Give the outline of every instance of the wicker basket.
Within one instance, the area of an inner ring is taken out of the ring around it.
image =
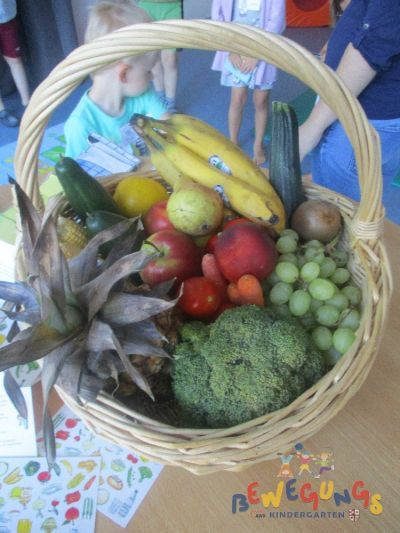
[[[357,102],[336,75],[300,46],[282,37],[245,26],[205,21],[170,21],[128,27],[76,49],[64,60],[36,90],[22,120],[15,163],[18,180],[36,206],[41,207],[37,178],[38,152],[45,127],[51,113],[91,72],[126,56],[172,47],[212,50],[225,50],[262,59],[299,78],[327,101],[341,121],[354,147],[360,179],[362,198],[359,205],[333,192],[311,184],[304,185],[309,198],[322,198],[338,206],[344,218],[345,234],[342,243],[351,253],[350,269],[363,294],[362,322],[354,345],[327,375],[287,407],[237,426],[221,430],[180,429],[157,422],[129,409],[102,393],[95,402],[81,406],[59,389],[60,396],[93,431],[116,444],[129,447],[157,462],[183,467],[197,474],[203,474],[224,470],[240,470],[260,461],[271,459],[291,448],[296,441],[303,441],[315,433],[340,411],[363,383],[374,361],[382,332],[390,298],[391,284],[390,268],[381,238],[384,214],[381,202],[381,163],[378,139]]]

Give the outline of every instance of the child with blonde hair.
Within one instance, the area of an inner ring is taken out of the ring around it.
[[[142,153],[143,144],[137,143],[137,135],[128,124],[134,113],[138,113],[161,119],[168,118],[167,108],[160,100],[154,90],[150,89],[151,72],[158,58],[158,52],[148,52],[143,54],[123,59],[92,73],[92,86],[82,97],[66,122],[64,130],[66,141],[66,156],[76,158],[89,147],[88,136],[94,132],[130,151],[135,151],[134,145],[139,146],[139,152]],[[85,42],[90,42],[125,26],[151,21],[145,11],[137,7],[130,2],[121,1],[102,1],[91,8],[85,37]]]

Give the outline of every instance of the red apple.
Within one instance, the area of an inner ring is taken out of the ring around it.
[[[143,218],[143,223],[145,231],[147,235],[151,235],[159,231],[169,229],[175,229],[168,217],[166,209],[167,204],[167,200],[162,200],[155,203],[146,213]]]
[[[161,253],[161,256],[150,261],[140,273],[142,280],[152,286],[176,277],[177,284],[187,278],[201,274],[201,251],[189,236],[176,230],[163,230],[150,235],[141,248],[154,250],[153,244]]]
[[[215,256],[219,267],[225,278],[232,282],[236,282],[243,274],[252,274],[261,280],[267,277],[274,270],[278,257],[278,253],[274,242],[268,234],[265,229],[251,222],[244,222],[242,223],[233,225],[220,233],[217,241],[215,245]]]

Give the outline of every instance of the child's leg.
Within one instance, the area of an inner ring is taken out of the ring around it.
[[[230,105],[228,115],[229,133],[231,141],[238,145],[238,139],[240,127],[241,125],[244,107],[247,99],[247,95],[248,91],[247,87],[232,87]]]
[[[178,75],[178,59],[176,50],[161,50],[161,59],[163,70],[163,77],[166,100],[169,108],[175,108],[175,101],[177,85]]]
[[[253,147],[254,153],[254,161],[259,165],[265,162],[265,154],[263,146],[264,139],[268,115],[268,110],[269,90],[264,90],[254,89],[253,99],[255,115],[255,138]]]
[[[15,82],[16,86],[21,98],[22,103],[25,107],[28,104],[30,96],[28,83],[23,63],[21,58],[12,58],[5,56],[4,57],[10,68],[12,76]]]

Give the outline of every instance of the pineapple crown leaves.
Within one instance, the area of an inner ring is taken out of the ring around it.
[[[54,432],[47,404],[52,387],[56,383],[78,402],[94,400],[108,378],[112,377],[118,382],[118,374],[125,371],[137,386],[154,399],[150,386],[140,370],[133,365],[129,356],[146,356],[169,357],[162,346],[166,339],[153,322],[153,317],[174,307],[177,300],[167,300],[167,294],[174,280],[149,291],[126,282],[128,276],[141,270],[149,261],[160,254],[156,250],[136,251],[141,243],[143,227],[139,218],[125,220],[97,234],[75,258],[67,262],[59,246],[54,214],[59,198],[50,199],[43,214],[36,211],[30,199],[17,183],[13,180],[21,222],[23,251],[27,276],[26,281],[14,283],[0,282],[0,298],[6,300],[5,313],[11,318],[28,326],[17,333],[10,343],[0,349],[0,371],[5,371],[4,378],[7,393],[21,416],[26,417],[26,407],[23,396],[9,368],[43,358],[42,382],[43,400],[43,431],[49,468],[56,468]],[[106,259],[99,263],[99,246],[113,240],[113,245]]]

